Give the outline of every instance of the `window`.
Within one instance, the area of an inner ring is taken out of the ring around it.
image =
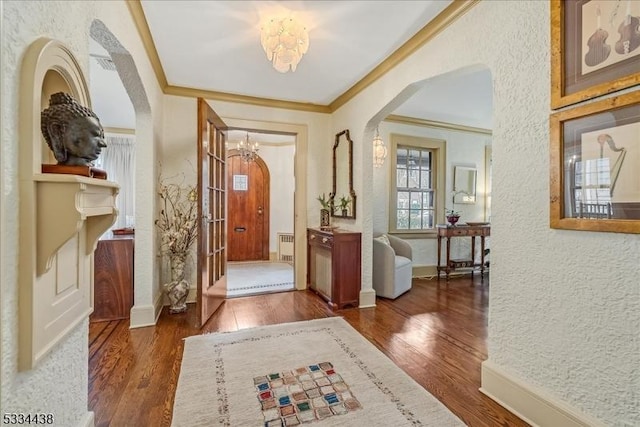
[[[391,176],[390,213],[389,231],[393,233],[414,234],[434,233],[436,224],[443,221],[445,184],[444,174],[445,168],[445,141],[400,135],[391,135],[392,153],[391,160],[392,172]]]

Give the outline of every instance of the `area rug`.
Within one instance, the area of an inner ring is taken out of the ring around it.
[[[227,264],[227,297],[235,297],[253,295],[271,292],[280,292],[294,290],[294,275],[292,265],[284,262],[268,261],[261,262],[231,262]]]
[[[236,332],[207,334],[187,338],[174,402],[172,427],[217,426],[292,426],[297,425],[324,426],[395,426],[465,426],[458,418],[341,318],[330,318],[245,329]]]

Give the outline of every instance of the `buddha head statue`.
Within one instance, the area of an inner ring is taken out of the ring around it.
[[[48,108],[41,112],[41,130],[48,146],[52,151],[59,165],[84,166],[93,166],[93,162],[97,159],[106,144],[104,138],[104,131],[97,116],[90,109],[79,104],[70,94],[59,92],[51,95]]]

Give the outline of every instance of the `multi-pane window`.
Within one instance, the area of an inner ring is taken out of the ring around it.
[[[438,223],[444,221],[445,191],[445,161],[446,141],[438,139],[396,134],[391,134],[391,181],[389,199],[389,232],[400,234],[434,234]]]
[[[434,174],[434,157],[431,149],[404,146],[398,145],[396,153],[396,231],[433,229],[436,222],[435,207],[435,198],[436,192]]]

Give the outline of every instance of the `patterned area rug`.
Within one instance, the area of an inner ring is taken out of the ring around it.
[[[172,427],[218,426],[292,426],[296,425],[323,426],[425,426],[444,427],[465,425],[453,414],[340,317],[252,328],[228,333],[215,333],[187,338],[174,402]]]
[[[259,294],[270,292],[280,292],[294,290],[294,274],[292,265],[284,262],[268,261],[259,261],[257,262],[229,262],[227,268],[227,297],[235,297]]]

